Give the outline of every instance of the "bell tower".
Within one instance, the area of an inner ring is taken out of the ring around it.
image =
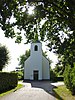
[[[33,76],[33,80],[38,79],[38,80],[41,80],[42,79],[42,45],[40,41],[37,41],[31,44],[31,52],[30,52],[30,56],[31,56],[31,64],[30,65],[31,65],[31,69],[32,69],[32,76]],[[37,75],[35,76],[35,75]],[[36,76],[38,76],[36,77]],[[37,74],[38,73],[38,74]]]
[[[42,55],[42,45],[40,41],[36,41],[36,42],[31,44],[31,56],[36,55],[34,54],[38,55]]]

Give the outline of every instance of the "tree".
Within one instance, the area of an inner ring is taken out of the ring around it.
[[[54,50],[55,53],[59,54],[60,59],[61,63],[66,67],[68,63],[71,68],[75,67],[74,66],[75,60],[75,45],[74,47],[75,41],[75,0],[10,0],[12,1],[6,0],[1,0],[0,3],[0,25],[3,30],[4,30],[6,38],[7,37],[12,37],[10,38],[17,37],[16,42],[18,42],[20,43],[22,39],[22,29],[24,32],[24,34],[27,39],[27,43],[32,41],[36,39],[38,39],[39,36],[42,41],[48,41],[47,47],[48,46],[50,48],[50,52],[52,50]],[[34,14],[30,15],[28,13],[29,6],[34,6]],[[15,32],[14,28],[15,28],[16,26],[19,31],[20,32]],[[10,22],[12,16],[15,20],[16,21]],[[44,21],[43,25],[41,25],[41,22],[43,19]]]
[[[53,48],[54,49],[56,53],[63,55],[64,55],[64,58],[67,58],[68,53],[69,54],[68,61],[70,61],[70,65],[72,66],[73,64],[75,51],[74,45],[75,41],[75,5],[75,1],[73,0],[36,0],[38,1],[34,0],[11,0],[13,1],[5,0],[1,0],[0,3],[1,4],[0,9],[0,21],[1,25],[0,25],[3,30],[4,30],[6,38],[7,37],[12,37],[10,38],[16,37],[16,42],[20,43],[22,39],[22,29],[24,32],[24,34],[27,39],[27,43],[33,41],[34,39],[38,39],[39,35],[42,41],[46,41],[47,39],[48,43],[47,45],[50,49],[50,52]],[[34,6],[34,14],[30,15],[28,14],[28,10],[30,6]],[[16,26],[19,31],[20,32],[15,32],[14,28],[15,28]],[[40,25],[42,20],[44,20],[44,21],[43,25]],[[11,22],[12,17],[16,20]],[[71,56],[70,54],[71,52]]]
[[[65,69],[64,76],[64,81],[66,85],[67,88],[71,91],[72,95],[75,95],[75,65],[72,69],[68,64]]]
[[[1,72],[3,68],[8,64],[9,58],[9,53],[6,47],[5,46],[1,46],[0,44],[0,70]]]
[[[55,44],[55,43],[59,45],[60,44],[59,42],[60,40],[58,36],[59,36],[59,31],[63,31],[68,34],[70,34],[66,31],[73,31],[74,34],[75,26],[75,1],[73,0],[69,1],[71,0],[21,0],[23,1],[19,0],[11,0],[13,1],[8,0],[4,1],[6,0],[1,0],[0,3],[0,20],[1,26],[0,24],[1,28],[5,31],[5,36],[8,37],[13,37],[11,38],[15,37],[17,38],[17,42],[21,42],[22,38],[21,36],[21,32],[22,30],[26,31],[24,33],[26,37],[29,40],[26,42],[30,42],[33,38],[34,39],[35,36],[38,32],[38,28],[39,28],[41,39],[42,40],[43,40],[45,35],[46,35],[48,40],[51,41],[50,44]],[[31,15],[28,14],[28,10],[29,6],[34,6],[35,8],[35,14]],[[41,19],[45,19],[45,23],[41,26],[40,27],[40,22],[43,20]],[[15,27],[17,27],[19,30],[19,32],[15,33],[14,28]],[[16,20],[12,22],[10,21],[12,17]],[[35,26],[37,27],[34,27]]]
[[[14,31],[14,26],[15,26],[18,24],[13,21],[11,22],[9,21],[13,19],[11,18],[14,18],[14,20],[17,20],[20,21],[18,20],[20,16],[19,17],[20,10],[23,8],[20,6],[24,6],[26,4],[26,0],[21,0],[23,1],[19,0],[0,0],[0,27],[3,28],[1,29],[5,31],[5,36],[8,37],[12,37],[10,38],[16,37],[16,35]],[[17,13],[18,16],[16,16]],[[17,37],[20,38],[20,37],[21,36]],[[19,8],[20,7],[22,8]],[[16,19],[16,18],[17,18],[18,19]]]
[[[63,76],[64,72],[65,69],[63,65],[60,65],[59,63],[55,65],[57,66],[53,69],[54,71],[57,75],[58,76]]]
[[[26,50],[25,54],[22,55],[18,58],[19,64],[21,67],[22,69],[24,67],[24,63],[30,55],[30,50]]]
[[[12,37],[10,38],[16,37],[16,42],[18,42],[20,43],[22,39],[22,29],[24,32],[24,34],[27,39],[27,43],[30,42],[40,36],[40,37],[42,41],[46,41],[47,39],[48,43],[47,45],[50,49],[50,52],[53,48],[55,51],[55,52],[59,54],[64,56],[64,59],[66,59],[66,61],[65,63],[69,62],[70,66],[72,67],[75,60],[75,50],[74,46],[75,42],[75,0],[21,0],[11,0],[13,1],[5,0],[1,0],[0,3],[0,25],[3,30],[4,30],[6,38],[7,37]],[[28,14],[28,10],[30,6],[34,6],[34,14],[30,15]],[[16,26],[19,31],[20,32],[15,32],[14,28],[15,28]],[[42,20],[44,20],[44,21],[43,25],[40,25]],[[15,21],[11,22],[12,17],[13,17]],[[67,57],[68,56],[70,57]]]

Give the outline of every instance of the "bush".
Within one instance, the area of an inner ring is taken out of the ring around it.
[[[66,66],[64,74],[64,82],[66,86],[71,92],[74,96],[75,94],[75,67],[71,68],[69,67],[71,66]]]
[[[70,74],[71,70],[70,66],[66,66],[64,73],[64,82],[67,88],[70,89],[70,83],[71,85],[70,78]]]
[[[56,77],[58,76],[56,74],[51,68],[50,73],[50,80],[53,81],[57,81]]]
[[[63,79],[64,81],[63,76],[57,76],[56,79],[58,81],[63,81]]]
[[[22,70],[18,70],[20,71],[17,71],[18,76],[18,80],[23,80],[25,78],[23,77],[24,75]]]
[[[70,89],[73,95],[74,94],[75,96],[75,66],[71,71],[70,75],[71,87]]]
[[[12,73],[0,72],[0,93],[4,92],[11,89],[16,87],[18,82],[18,78],[16,73]]]

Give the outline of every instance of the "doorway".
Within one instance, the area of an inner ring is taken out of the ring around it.
[[[38,80],[38,70],[36,70],[33,72],[34,78],[34,80]]]

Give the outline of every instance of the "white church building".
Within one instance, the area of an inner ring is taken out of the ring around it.
[[[31,43],[30,57],[24,62],[24,80],[50,80],[50,74],[49,61],[48,62],[47,58],[45,58],[42,54],[42,43],[39,41],[34,42],[36,43]]]

